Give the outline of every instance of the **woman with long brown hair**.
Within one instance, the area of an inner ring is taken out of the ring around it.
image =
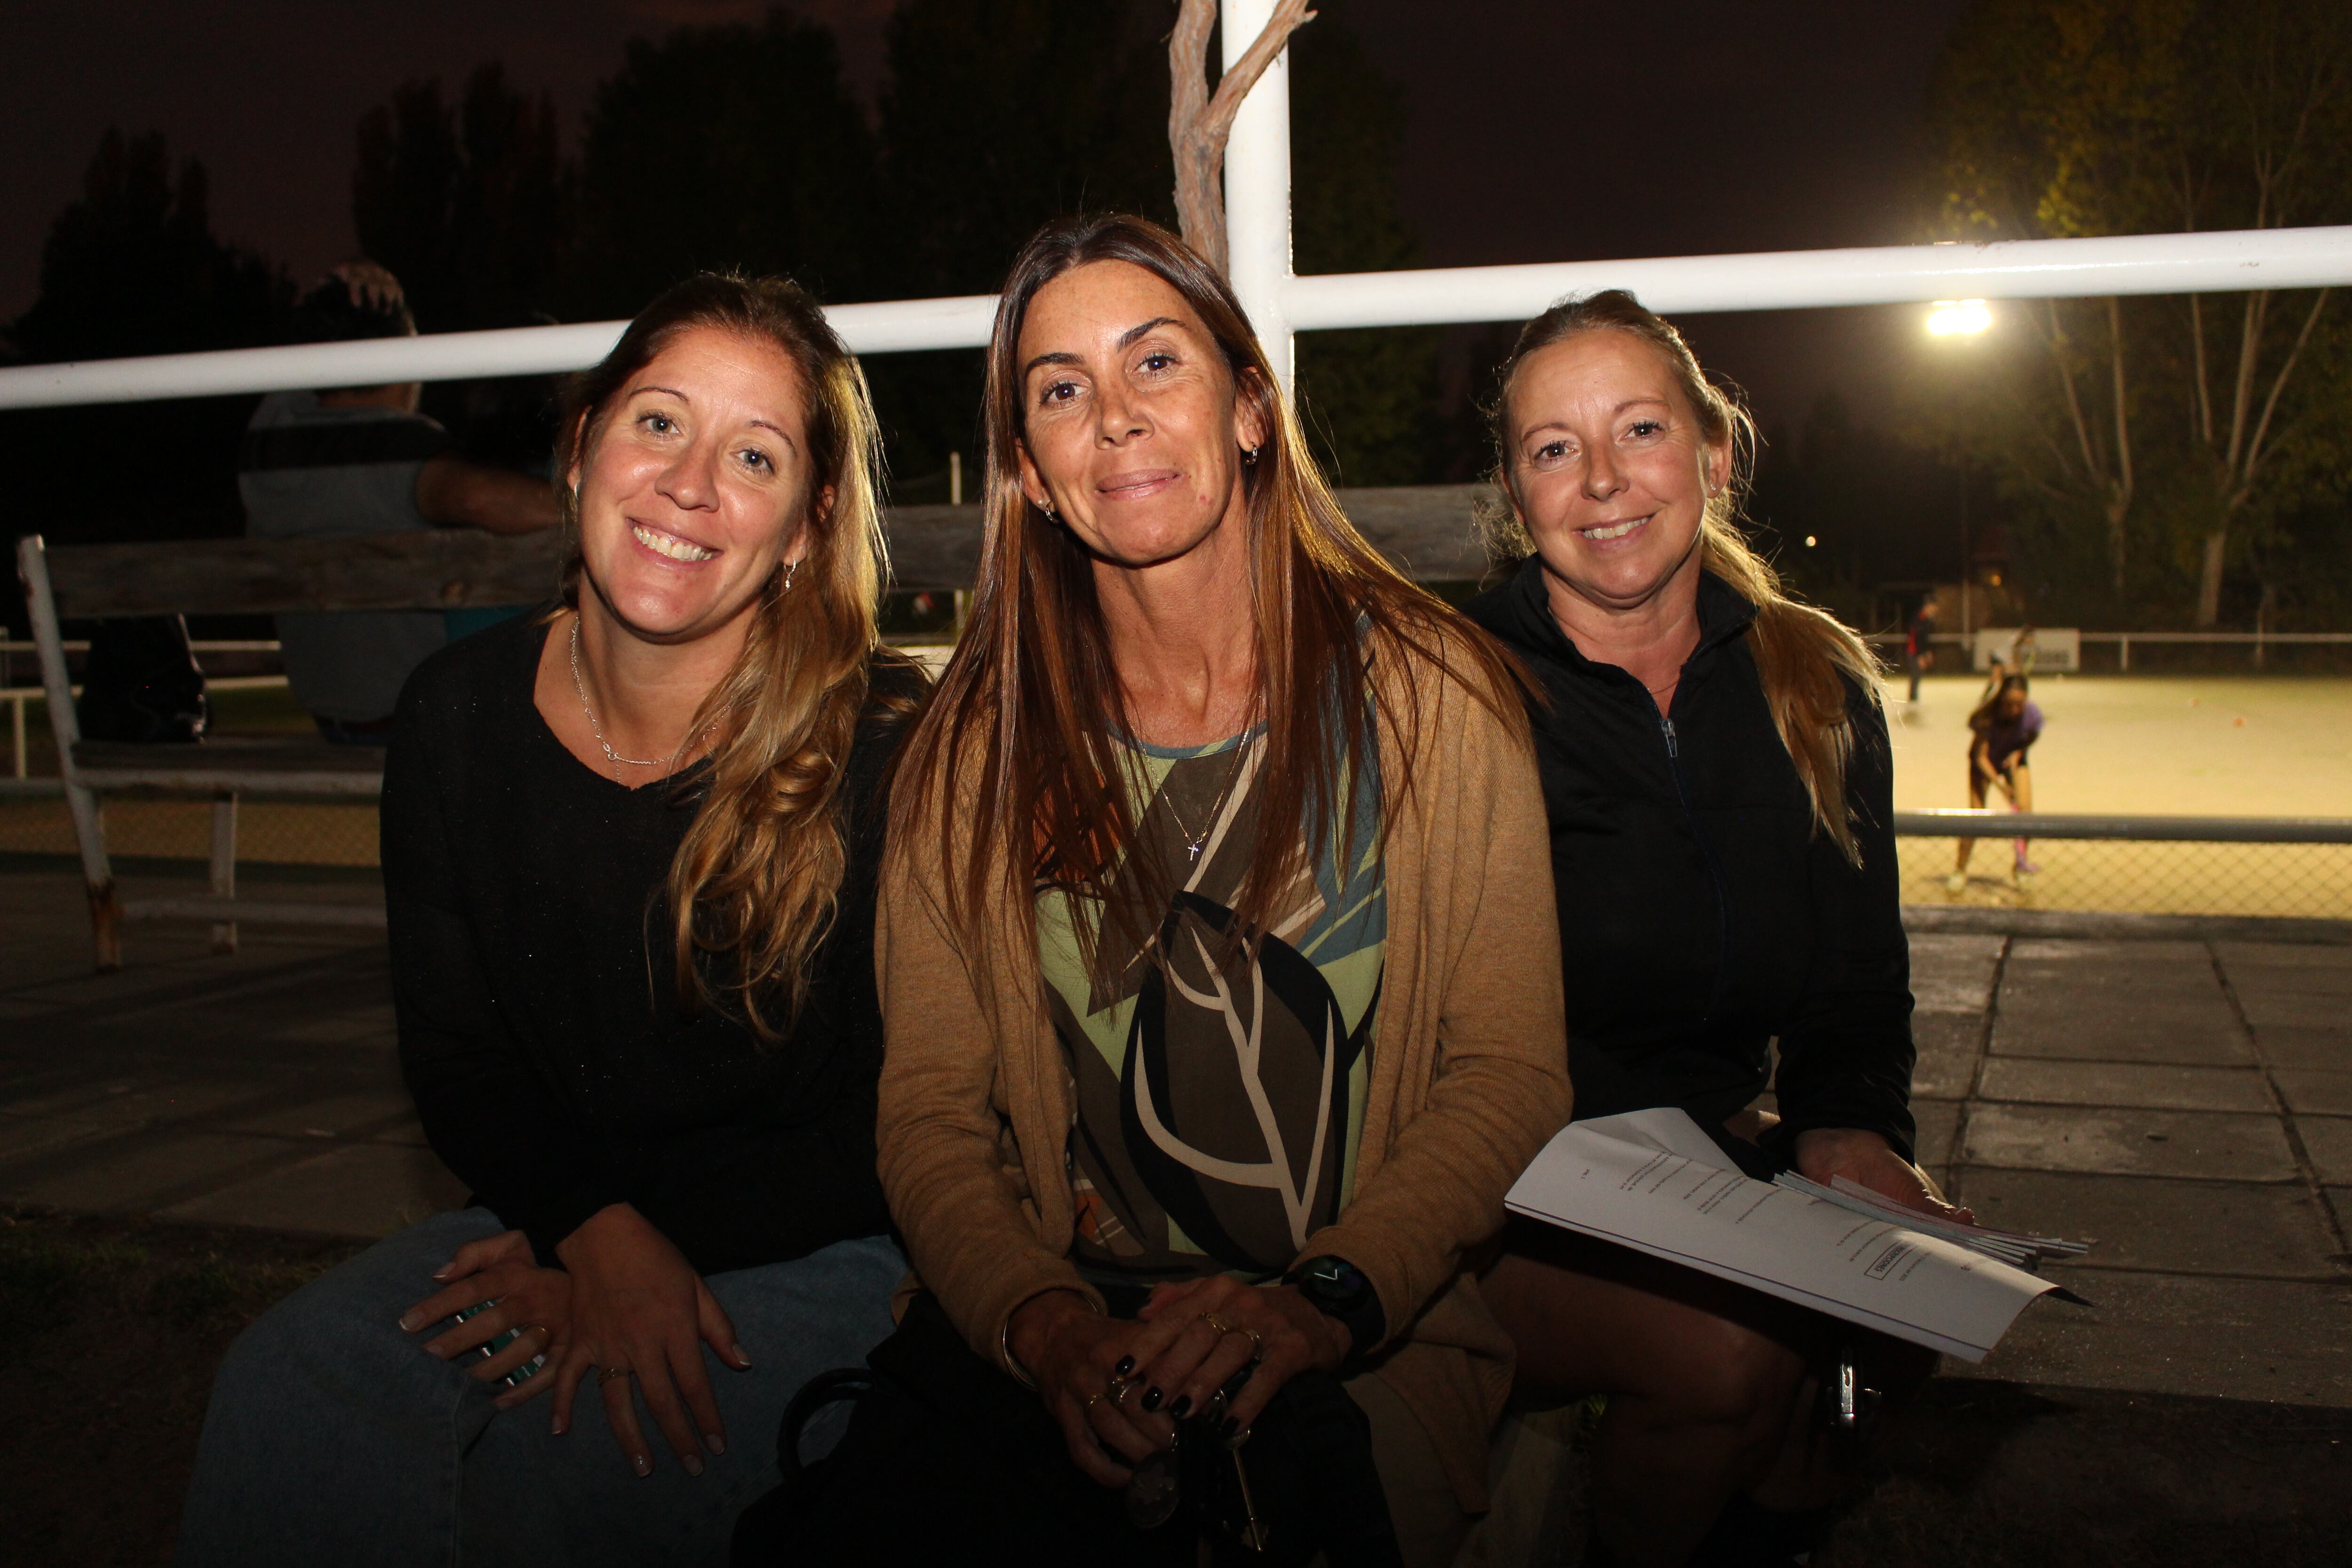
[[[1526,326],[1504,367],[1494,416],[1504,533],[1523,563],[1468,612],[1526,662],[1541,689],[1530,710],[1547,800],[1571,1068],[1580,1118],[1673,1105],[1685,1110],[1752,1172],[1792,1166],[1823,1184],[1842,1176],[1931,1213],[1956,1214],[1912,1158],[1910,997],[1891,821],[1891,764],[1875,661],[1851,630],[1791,597],[1738,531],[1738,505],[1752,435],[1743,410],[1708,380],[1679,332],[1622,290],[1564,301]],[[1522,1378],[1556,1396],[1608,1395],[1595,1446],[1592,1563],[1784,1563],[1801,1560],[1842,1473],[1801,1400],[1810,1373],[1850,1339],[1865,1345],[1864,1373],[1884,1390],[1923,1371],[1911,1350],[1692,1271],[1528,1223],[1516,1225],[1485,1291],[1518,1346]]]
[[[1051,226],[1013,263],[989,350],[987,541],[971,626],[901,763],[877,934],[888,1035],[879,1132],[883,1180],[918,1276],[971,1355],[1031,1388],[1079,1472],[1145,1497],[1181,1421],[1232,1441],[1286,1390],[1345,1382],[1408,1563],[1441,1562],[1484,1497],[1486,1436],[1510,1384],[1510,1353],[1461,1260],[1501,1226],[1504,1190],[1568,1113],[1551,900],[1523,868],[1541,853],[1541,809],[1512,670],[1486,637],[1394,572],[1339,512],[1228,285],[1182,241],[1141,219],[1115,216]]]
[[[415,1225],[322,1277],[260,1318],[230,1350],[209,1408],[180,1545],[182,1563],[722,1562],[735,1514],[772,1479],[780,1414],[811,1373],[856,1357],[888,1331],[887,1295],[903,1269],[874,1172],[872,1131],[881,1040],[870,954],[885,760],[920,680],[877,647],[876,616],[884,564],[876,428],[859,371],[811,299],[786,281],[702,275],[665,292],[570,390],[555,469],[578,548],[557,605],[451,645],[409,679],[387,763],[382,826],[401,1063],[433,1150],[474,1192],[472,1206]]]

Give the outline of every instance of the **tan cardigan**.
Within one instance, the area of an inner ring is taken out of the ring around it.
[[[1391,1334],[1373,1363],[1427,1428],[1465,1511],[1486,1509],[1486,1440],[1509,1393],[1516,1354],[1462,1266],[1465,1251],[1497,1231],[1505,1191],[1570,1112],[1558,931],[1543,804],[1528,742],[1429,661],[1406,660],[1422,716],[1412,795],[1390,805],[1384,862],[1388,932],[1353,1199],[1337,1223],[1308,1237],[1300,1258],[1336,1255],[1353,1262],[1378,1289]],[[948,858],[937,842],[892,842],[883,868],[877,960],[887,1038],[878,1129],[880,1177],[916,1270],[978,1352],[998,1362],[1011,1312],[1041,1292],[1070,1289],[1102,1305],[1069,1260],[1075,1221],[1065,1153],[1075,1117],[1075,1093],[1044,1002],[1034,949],[1019,911],[1000,895],[986,911],[987,944],[967,952],[945,919]],[[1381,725],[1384,777],[1399,779],[1398,735]]]

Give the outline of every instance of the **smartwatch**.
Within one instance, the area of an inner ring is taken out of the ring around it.
[[[1346,1328],[1350,1337],[1353,1355],[1360,1358],[1386,1336],[1385,1312],[1371,1281],[1353,1264],[1339,1257],[1326,1256],[1306,1260],[1283,1276],[1282,1283],[1297,1288],[1314,1307]]]

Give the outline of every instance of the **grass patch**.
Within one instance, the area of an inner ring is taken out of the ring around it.
[[[360,1246],[134,1221],[71,1217],[0,1206],[0,1408],[11,1413],[0,1429],[0,1559],[50,1564],[168,1563],[213,1374],[231,1341],[254,1317],[316,1275],[361,1249]]]

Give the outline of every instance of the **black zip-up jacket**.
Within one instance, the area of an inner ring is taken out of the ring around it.
[[[1699,587],[1700,643],[1683,667],[1669,720],[1628,671],[1583,658],[1551,617],[1539,562],[1534,560],[1467,606],[1471,616],[1523,657],[1550,701],[1529,705],[1549,825],[1577,1118],[1677,1104],[1711,1130],[1761,1093],[1772,1079],[1770,1043],[1778,1037],[1780,1124],[1766,1144],[1784,1163],[1796,1133],[1819,1127],[1876,1131],[1908,1159],[1916,1131],[1907,1101],[1914,1058],[1906,939],[1900,921],[1888,739],[1881,707],[1850,681],[1847,705],[1857,736],[1846,784],[1863,862],[1857,869],[1813,823],[1806,791],[1771,721],[1747,636],[1756,608],[1710,574]]]

